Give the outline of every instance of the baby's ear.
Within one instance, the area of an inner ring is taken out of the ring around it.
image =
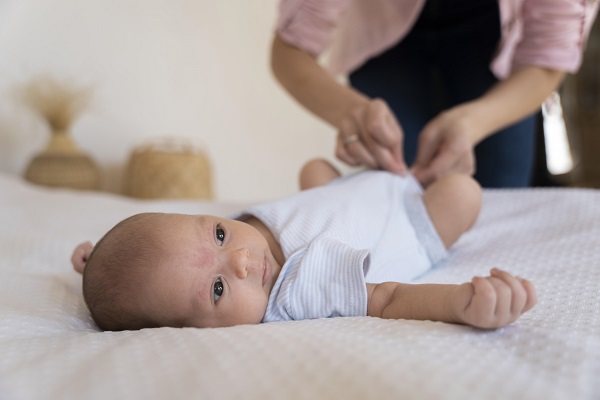
[[[72,254],[71,261],[74,268],[78,273],[83,274],[84,269],[87,261],[93,250],[94,246],[89,240],[78,245]]]

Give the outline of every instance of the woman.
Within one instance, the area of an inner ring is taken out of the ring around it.
[[[534,159],[534,122],[532,117],[546,97],[559,86],[565,73],[574,72],[579,68],[586,39],[598,9],[598,1],[579,0],[348,0],[282,0],[276,34],[272,48],[272,66],[275,76],[288,92],[309,110],[337,128],[336,157],[351,165],[364,165],[404,174],[410,165],[415,176],[425,186],[437,178],[454,172],[471,173],[485,187],[519,187],[529,185]],[[319,64],[318,58],[326,49],[329,53],[329,72]],[[350,87],[339,83],[334,74],[349,74]]]

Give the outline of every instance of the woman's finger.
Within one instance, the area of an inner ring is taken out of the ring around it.
[[[348,152],[347,145],[347,139],[353,137],[360,138],[359,131],[356,127],[354,123],[345,120],[340,123],[340,129],[337,136],[337,140],[335,154],[338,159],[347,164],[353,166],[357,166],[360,164],[359,160],[354,157]]]
[[[361,117],[360,127],[363,131],[364,143],[378,164],[378,167],[389,171],[401,174],[405,174],[407,170],[402,152],[403,138],[403,133],[394,115],[385,102],[379,98],[371,101]]]
[[[360,164],[366,165],[370,168],[378,168],[379,166],[376,160],[362,142],[361,140],[357,140],[351,142],[344,145],[347,153]]]

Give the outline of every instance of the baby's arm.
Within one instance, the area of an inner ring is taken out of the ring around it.
[[[300,173],[300,189],[304,190],[324,185],[336,178],[340,176],[339,171],[327,161],[323,159],[314,159],[305,163]]]
[[[368,298],[368,315],[383,318],[400,319],[429,320],[463,324],[485,329],[496,328],[512,323],[536,304],[536,294],[534,286],[527,280],[515,277],[507,272],[493,268],[489,277],[474,277],[470,282],[459,285],[447,284],[405,284],[393,282],[378,284],[367,284]]]

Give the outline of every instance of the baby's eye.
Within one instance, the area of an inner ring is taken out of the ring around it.
[[[217,241],[217,245],[222,246],[223,242],[225,238],[225,231],[222,229],[220,224],[217,224],[215,231],[215,236]]]
[[[224,289],[224,286],[220,278],[219,279],[218,277],[213,286],[213,299],[215,303],[217,302],[223,293]]]

